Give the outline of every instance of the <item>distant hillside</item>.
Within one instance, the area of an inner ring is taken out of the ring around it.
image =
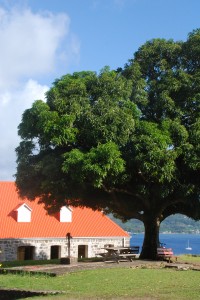
[[[169,217],[164,221],[162,223],[160,229],[160,233],[200,233],[200,221],[195,221],[187,217],[180,214],[176,214]],[[144,232],[144,228],[142,222],[135,219],[132,219],[125,223],[124,223],[118,219],[114,218],[111,214],[109,217],[122,227],[125,231],[136,233],[140,233]]]

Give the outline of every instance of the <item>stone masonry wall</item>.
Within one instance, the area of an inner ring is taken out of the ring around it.
[[[18,247],[25,246],[31,246],[35,247],[34,252],[34,260],[50,259],[51,255],[51,246],[59,246],[60,252],[58,257],[68,257],[68,244],[66,238],[58,238],[54,239],[46,238],[40,238],[38,239],[0,239],[0,247],[1,251],[0,256],[0,261],[10,261],[17,260]],[[84,255],[87,257],[95,257],[95,255],[101,252],[103,247],[108,244],[116,246],[130,246],[130,238],[117,237],[115,238],[97,238],[72,238],[70,242],[70,256],[73,257],[78,258],[78,245],[85,245],[86,250]]]

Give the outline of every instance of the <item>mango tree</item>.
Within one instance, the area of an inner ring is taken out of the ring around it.
[[[111,213],[125,221],[134,218],[141,220],[144,224],[145,235],[141,258],[156,259],[156,249],[159,242],[159,224],[170,215],[178,213],[184,214],[196,220],[200,219],[200,31],[196,30],[190,33],[186,42],[175,42],[171,40],[157,39],[146,42],[135,54],[124,67],[114,71],[106,67],[99,73],[87,71],[68,74],[56,80],[46,95],[46,102],[38,100],[33,103],[32,107],[24,112],[18,131],[22,141],[16,150],[17,156],[17,167],[16,182],[20,195],[34,200],[38,196],[49,212],[58,210],[61,205],[85,206]]]

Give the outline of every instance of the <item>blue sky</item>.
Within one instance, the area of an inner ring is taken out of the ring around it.
[[[16,162],[15,149],[20,141],[17,132],[17,127],[21,119],[23,111],[31,106],[35,99],[45,99],[45,92],[50,88],[53,81],[65,74],[85,70],[90,70],[98,72],[107,65],[114,69],[121,67],[128,61],[142,44],[153,38],[161,38],[177,40],[186,40],[189,32],[200,27],[200,0],[195,0],[0,0],[0,103],[0,180],[14,180],[13,175],[16,171]]]

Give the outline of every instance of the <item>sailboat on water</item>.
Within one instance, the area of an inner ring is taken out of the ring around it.
[[[192,247],[190,247],[189,242],[189,241],[188,239],[188,243],[186,248],[184,249],[188,250],[192,250]]]

